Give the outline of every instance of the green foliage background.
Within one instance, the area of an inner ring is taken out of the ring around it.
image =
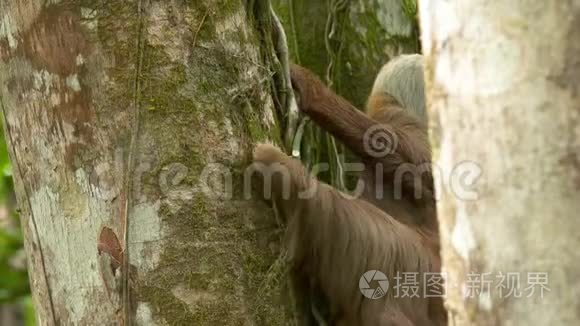
[[[0,130],[0,305],[16,305],[23,314],[24,325],[30,326],[35,324],[35,317],[32,302],[30,295],[29,283],[26,268],[22,234],[19,224],[19,219],[16,209],[13,184],[12,179],[12,173],[7,146],[3,136],[3,130]]]

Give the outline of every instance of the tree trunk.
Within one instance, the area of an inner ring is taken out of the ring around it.
[[[275,286],[268,280],[279,243],[270,209],[256,200],[244,200],[242,173],[256,141],[280,137],[274,120],[268,64],[260,50],[262,37],[255,26],[254,2],[229,1],[72,1],[10,0],[0,2],[0,96],[29,261],[34,300],[41,325],[67,324],[90,325],[122,324],[197,325],[282,324],[285,317]]]
[[[577,34],[580,29],[580,3],[576,1],[541,2],[533,1],[475,1],[423,1],[421,9],[422,40],[428,63],[427,76],[433,139],[440,192],[439,212],[444,264],[448,279],[447,305],[456,324],[556,325],[572,325],[580,322],[580,238],[577,230],[580,205],[580,47]]]

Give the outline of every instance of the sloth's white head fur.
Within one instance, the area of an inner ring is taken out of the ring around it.
[[[376,94],[387,93],[394,97],[403,107],[414,112],[421,120],[426,120],[425,96],[423,68],[423,57],[419,54],[408,54],[399,56],[392,59],[386,64],[382,68],[375,80],[371,96]]]

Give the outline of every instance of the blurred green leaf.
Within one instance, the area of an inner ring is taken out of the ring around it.
[[[23,308],[24,316],[24,326],[35,326],[36,324],[36,317],[32,299],[31,296],[27,296],[22,299],[21,304]]]
[[[25,270],[20,271],[12,268],[6,264],[0,264],[0,303],[11,302],[29,293],[29,285],[28,278],[27,274]]]
[[[0,137],[0,248],[0,304],[5,303],[16,303],[21,304],[25,315],[25,325],[31,326],[35,324],[35,320],[30,293],[27,271],[17,263],[13,262],[22,259],[18,256],[23,254],[23,240],[18,221],[18,217],[16,213],[11,207],[13,204],[13,191],[12,170],[7,145],[4,138]],[[3,131],[0,126],[0,135],[3,136]]]

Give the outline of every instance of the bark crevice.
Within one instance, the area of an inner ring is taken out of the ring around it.
[[[143,15],[143,0],[137,0],[137,33],[136,48],[137,50],[135,68],[133,103],[134,116],[133,127],[127,160],[127,167],[125,173],[125,205],[122,218],[124,246],[123,263],[122,273],[123,277],[122,294],[123,302],[122,304],[124,325],[131,325],[132,315],[130,295],[130,288],[129,243],[129,225],[130,221],[129,216],[133,203],[133,178],[136,164],[135,159],[137,144],[139,138],[141,102],[141,83],[140,79],[143,62],[144,53],[143,42],[143,30],[144,26]]]

